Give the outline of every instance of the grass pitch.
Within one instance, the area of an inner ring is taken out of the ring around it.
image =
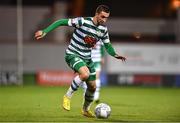
[[[101,102],[107,103],[111,106],[112,110],[111,115],[108,119],[87,118],[81,115],[82,99],[83,91],[81,89],[75,93],[72,99],[71,107],[71,111],[64,111],[61,106],[62,98],[66,91],[68,87],[50,87],[28,86],[21,87],[13,86],[0,86],[0,122],[6,121],[11,122],[17,121],[18,122],[65,122],[117,122],[136,121],[134,122],[146,121],[165,122],[163,121],[172,122],[176,122],[180,121],[180,89],[176,88],[151,88],[129,87],[103,87],[101,90]],[[93,108],[97,105],[93,103],[92,108]]]

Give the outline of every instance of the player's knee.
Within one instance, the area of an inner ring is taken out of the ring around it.
[[[80,75],[81,80],[85,81],[86,80],[89,78],[89,72],[85,72]]]

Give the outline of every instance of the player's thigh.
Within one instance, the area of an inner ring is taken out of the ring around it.
[[[83,80],[83,81],[87,79],[89,77],[89,73],[90,73],[88,68],[86,64],[82,59],[75,55],[66,55],[65,58],[66,62],[69,66],[69,67],[75,71],[75,72],[79,73],[81,80]]]
[[[78,70],[79,75],[80,74],[87,73],[89,74],[90,72],[87,66],[81,66]]]
[[[73,55],[65,55],[65,60],[69,67],[76,72],[78,72],[81,67],[86,66],[86,64],[82,59],[77,56],[72,54]]]
[[[81,80],[85,81],[89,78],[90,74],[89,70],[87,66],[83,66],[79,68],[78,72],[81,79]]]

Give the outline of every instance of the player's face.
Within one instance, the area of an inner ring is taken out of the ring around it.
[[[96,14],[97,20],[98,25],[103,25],[107,20],[110,14],[111,13],[107,13],[103,11],[101,12]]]

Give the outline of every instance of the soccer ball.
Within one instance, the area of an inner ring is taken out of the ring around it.
[[[109,105],[105,103],[101,103],[99,104],[95,107],[95,111],[94,111],[97,118],[108,118],[109,117],[111,113],[111,109]]]

